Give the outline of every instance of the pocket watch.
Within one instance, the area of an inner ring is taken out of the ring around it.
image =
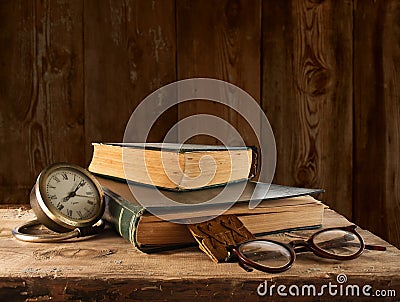
[[[39,174],[30,194],[30,204],[37,218],[13,229],[12,233],[18,239],[31,242],[53,242],[60,241],[71,238],[95,234],[103,228],[104,224],[101,218],[104,212],[104,194],[99,184],[93,175],[86,170],[76,165],[68,163],[56,163],[48,166]],[[25,232],[30,228],[41,224],[55,232],[51,234],[34,234]]]

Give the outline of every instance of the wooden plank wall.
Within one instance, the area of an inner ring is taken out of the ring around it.
[[[177,2],[177,26],[178,68],[177,73],[179,79],[199,77],[209,77],[227,81],[245,90],[259,103],[261,99],[261,80],[260,73],[261,55],[260,51],[261,35],[261,0],[204,1],[200,0],[186,0]],[[180,104],[178,108],[179,120],[194,114],[214,114],[230,122],[238,131],[245,142],[250,145],[257,145],[257,139],[247,122],[233,110],[217,102],[202,100],[194,102]],[[220,143],[217,138],[213,138],[209,136],[200,136],[192,138],[189,142],[208,144],[216,144]]]
[[[82,17],[83,12],[81,1],[60,1],[56,4],[52,1],[22,1],[1,1],[0,6],[0,101],[0,156],[1,160],[0,191],[0,199],[5,203],[16,202],[27,203],[29,191],[38,173],[49,163],[59,161],[69,161],[84,165],[84,159],[84,92],[83,55],[82,32],[83,28]]]
[[[277,169],[275,178],[277,182],[294,184],[309,187],[335,188],[335,190],[327,190],[323,197],[333,208],[340,209],[341,213],[350,218],[352,214],[352,63],[352,3],[347,1],[296,1],[267,1],[263,8],[263,59],[263,108],[273,127],[278,151]],[[336,22],[339,15],[342,22]]]
[[[175,5],[174,1],[104,1],[90,0],[84,2],[84,50],[85,66],[84,70],[85,86],[85,92],[84,101],[86,110],[85,123],[85,162],[89,163],[92,153],[90,142],[101,142],[122,141],[126,124],[135,107],[150,93],[166,84],[176,81],[176,46]],[[161,141],[167,131],[174,123],[177,118],[177,107],[167,113],[155,126],[149,137],[149,141]]]
[[[354,130],[354,150],[353,191],[354,219],[364,226],[373,225],[374,232],[395,242],[398,248],[400,244],[400,102],[400,2],[392,0],[387,1],[357,1],[355,9],[354,30]]]
[[[9,0],[0,2],[0,197],[1,203],[27,203],[29,191],[36,176],[45,165],[57,161],[69,161],[86,166],[91,158],[91,141],[120,141],[127,121],[133,110],[147,94],[164,85],[179,79],[195,77],[211,77],[228,81],[246,90],[257,100],[269,119],[275,133],[278,155],[275,183],[323,188],[327,191],[319,197],[337,211],[400,247],[400,145],[399,141],[400,125],[399,79],[400,61],[400,4],[395,0],[317,0],[236,0],[94,1]],[[227,108],[213,102],[200,100],[193,103],[176,106],[163,115],[151,132],[149,141],[160,141],[168,129],[178,120],[196,113],[210,113],[222,117],[238,128],[247,144],[256,144],[255,136],[242,118]],[[214,143],[218,141],[208,137],[196,137],[191,142]]]

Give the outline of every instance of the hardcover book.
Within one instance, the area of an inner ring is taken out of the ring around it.
[[[244,181],[252,177],[255,172],[256,160],[256,149],[252,147],[233,147],[201,145],[162,143],[126,143],[122,144],[112,143],[107,144],[93,143],[94,151],[88,170],[96,174],[123,180],[127,179],[136,183],[155,186],[164,189],[179,191],[199,189],[216,186],[221,186],[228,183]]]
[[[196,244],[195,241],[185,224],[175,223],[185,219],[189,220],[195,217],[207,217],[215,212],[215,208],[209,207],[203,207],[194,205],[181,211],[175,208],[171,211],[164,209],[170,222],[163,220],[151,214],[149,210],[140,205],[131,192],[127,183],[117,181],[101,177],[97,177],[105,192],[106,198],[106,210],[103,218],[112,225],[120,235],[130,242],[138,249],[144,252],[148,252]],[[323,190],[298,188],[276,185],[271,185],[266,197],[255,209],[249,209],[248,204],[255,186],[254,182],[249,181],[244,191],[235,204],[223,214],[235,214],[253,234],[262,234],[279,231],[308,228],[316,228],[321,226],[324,205],[308,194],[319,193]],[[212,196],[223,189],[218,187],[199,191],[177,192],[166,192],[170,198],[184,203],[197,204],[206,198],[204,192],[208,192],[207,196]],[[148,187],[138,186],[139,190],[155,190]],[[162,207],[163,203],[155,204],[155,207]],[[216,204],[215,207],[221,206],[223,204]]]

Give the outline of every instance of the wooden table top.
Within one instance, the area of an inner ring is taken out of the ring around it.
[[[293,267],[287,271],[276,275],[255,271],[247,273],[236,263],[215,264],[208,257],[195,247],[153,254],[145,254],[137,251],[111,229],[106,229],[102,234],[87,239],[82,238],[63,243],[27,243],[16,240],[11,233],[12,227],[34,218],[32,211],[21,208],[11,207],[7,209],[0,209],[0,301],[21,301],[38,299],[98,301],[139,299],[154,300],[171,300],[222,298],[229,300],[257,300],[262,298],[257,291],[262,289],[260,283],[277,286],[284,285],[288,288],[293,285],[314,285],[317,289],[330,282],[339,286],[338,275],[346,277],[347,281],[341,285],[363,285],[370,284],[374,290],[396,290],[397,299],[400,299],[400,251],[396,248],[365,230],[358,229],[367,244],[385,245],[388,249],[384,252],[366,250],[359,258],[349,261],[340,261],[320,258],[311,253],[299,254]],[[351,224],[344,217],[326,208],[324,216],[324,227],[341,226]],[[312,234],[311,230],[266,236],[283,241],[288,241]],[[333,297],[325,292],[321,299],[331,300],[335,298],[340,300],[339,293]],[[272,293],[276,299],[280,298],[275,289]],[[305,297],[296,297],[300,300]]]

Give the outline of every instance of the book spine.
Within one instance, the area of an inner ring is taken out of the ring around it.
[[[248,178],[251,179],[255,177],[257,175],[258,171],[258,148],[255,146],[251,146],[252,154],[252,162],[250,170],[250,174]]]
[[[137,228],[139,221],[145,210],[143,207],[129,203],[121,197],[114,193],[104,188],[105,196],[105,200],[106,208],[103,217],[106,221],[110,223],[121,236],[132,244],[136,249],[141,250],[139,245],[136,239]]]

